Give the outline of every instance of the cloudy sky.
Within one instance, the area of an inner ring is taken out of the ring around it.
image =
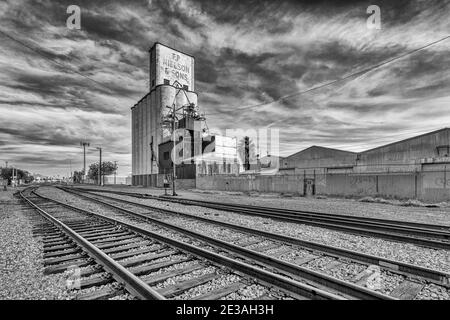
[[[447,126],[450,122],[450,38],[368,72],[307,93],[302,92],[397,57],[450,35],[450,1],[367,1],[332,2],[324,1],[215,1],[207,0],[97,1],[3,0],[0,4],[0,162],[7,161],[30,171],[68,176],[70,162],[74,170],[82,168],[82,152],[79,146],[79,140],[86,139],[94,146],[103,146],[105,159],[119,162],[119,174],[128,174],[131,170],[131,145],[130,109],[148,90],[148,49],[156,40],[196,56],[196,87],[201,111],[206,113],[209,128],[218,132],[226,129],[275,128],[280,130],[280,154],[288,155],[311,145],[320,145],[354,151],[359,151]],[[69,30],[66,25],[67,7],[73,3],[81,7],[81,30]],[[381,29],[368,29],[366,8],[374,3],[381,8]],[[88,154],[88,164],[97,160],[97,150],[91,149]]]

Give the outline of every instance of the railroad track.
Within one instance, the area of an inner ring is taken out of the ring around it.
[[[185,205],[199,206],[214,209],[267,218],[285,222],[304,224],[356,234],[372,236],[390,240],[413,244],[436,249],[443,249],[450,250],[450,227],[402,221],[340,215],[335,215],[317,212],[292,210],[244,205],[229,204],[207,201],[178,198],[172,198],[164,196],[158,196],[128,192],[83,188],[72,188],[82,192],[99,192],[130,196],[138,198],[148,198],[163,201],[173,202]]]
[[[261,293],[253,297],[260,299],[344,299],[349,297],[341,294],[325,291],[272,271],[265,267],[229,252],[225,254],[216,248],[200,244],[197,239],[180,241],[172,232],[169,237],[160,225],[145,228],[111,217],[81,209],[40,195],[31,188],[20,193],[21,198],[40,213],[49,222],[36,225],[35,232],[44,238],[44,259],[47,273],[63,272],[70,268],[79,268],[78,288],[82,291],[76,298],[81,299],[105,299],[127,294],[139,299],[216,299],[224,297],[242,298],[249,292],[256,291]],[[382,294],[373,298],[383,298]]]
[[[183,213],[171,210],[158,208],[135,202],[97,194],[87,194],[66,190],[76,195],[109,207],[122,213],[184,232],[214,244],[218,243],[224,247],[232,247],[236,252],[261,262],[272,261],[277,268],[303,277],[332,288],[339,288],[340,283],[332,283],[338,279],[319,278],[325,274],[319,275],[307,267],[311,265],[324,263],[323,272],[333,276],[333,269],[341,270],[362,269],[356,276],[344,280],[361,287],[373,274],[366,271],[376,265],[385,276],[401,280],[390,294],[396,298],[410,299],[417,295],[424,287],[432,283],[445,288],[449,288],[450,274],[409,264],[399,262],[357,252],[328,246],[285,236],[248,228],[216,220]],[[230,230],[229,234],[235,233],[236,237],[243,239],[231,239],[227,242],[207,235],[208,225],[212,225],[217,228]],[[290,251],[305,253],[300,257],[287,263],[277,258]],[[282,247],[281,252],[272,255],[263,253],[272,251]],[[198,223],[202,224],[194,231]],[[190,223],[182,222],[190,219]],[[233,246],[230,241],[238,245]],[[341,292],[347,290],[340,288]]]

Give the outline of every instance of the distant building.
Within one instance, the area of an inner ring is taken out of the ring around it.
[[[436,168],[443,169],[446,164],[450,164],[450,128],[444,128],[442,129],[389,144],[358,153],[316,146],[311,147],[296,153],[283,159],[280,169],[280,174],[309,174],[313,173],[317,174],[326,173],[372,173],[395,172],[413,172],[431,168]]]
[[[427,202],[450,201],[450,129],[446,128],[389,144],[358,153],[316,146],[308,148],[282,159],[279,174],[265,175],[255,170],[250,170],[239,176],[197,177],[196,187],[200,189],[253,192],[265,192],[286,193],[307,196],[319,195],[353,197],[376,197],[406,199],[417,199]]]
[[[403,172],[420,171],[423,169],[436,168],[443,169],[445,164],[450,164],[450,128],[444,128],[439,130],[420,135],[365,151],[361,153],[357,156],[354,172]]]
[[[107,175],[103,176],[103,183],[106,185],[111,185],[115,184],[122,185],[131,185],[131,176],[122,176],[116,175],[115,178],[113,174],[111,175]]]
[[[285,158],[281,161],[280,170],[280,174],[314,174],[325,173],[329,170],[347,171],[352,169],[356,162],[357,154],[352,152],[317,146],[312,146]]]
[[[202,138],[202,153],[196,157],[197,170],[196,171],[197,174],[211,175],[222,174],[239,174],[241,165],[238,160],[237,147],[237,138],[224,136],[215,134],[217,135],[209,135]]]

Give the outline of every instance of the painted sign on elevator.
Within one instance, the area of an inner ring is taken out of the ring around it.
[[[168,47],[158,43],[156,43],[151,50],[150,73],[150,77],[154,82],[151,87],[163,84],[169,84],[175,86],[187,86],[189,91],[194,91],[194,58],[188,55]],[[151,74],[154,69],[154,75]]]

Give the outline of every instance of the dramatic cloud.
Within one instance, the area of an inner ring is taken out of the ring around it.
[[[67,176],[70,170],[80,169],[82,165],[82,152],[78,144],[84,138],[92,143],[87,162],[97,161],[95,146],[103,146],[106,160],[119,161],[121,175],[131,172],[131,143],[130,108],[148,91],[148,49],[156,40],[196,56],[196,90],[199,94],[199,107],[206,114],[209,129],[223,132],[227,129],[248,128],[278,128],[280,132],[280,154],[287,155],[314,144],[354,151],[359,151],[447,126],[450,120],[450,39],[416,52],[366,73],[307,93],[301,92],[341,78],[411,51],[450,35],[450,1],[378,1],[381,11],[381,30],[368,29],[366,25],[368,1],[353,1],[335,4],[327,1],[214,1],[206,0],[76,1],[81,9],[81,30],[69,30],[66,26],[67,8],[73,1],[50,1],[9,0],[0,2],[0,159],[34,172]]]

